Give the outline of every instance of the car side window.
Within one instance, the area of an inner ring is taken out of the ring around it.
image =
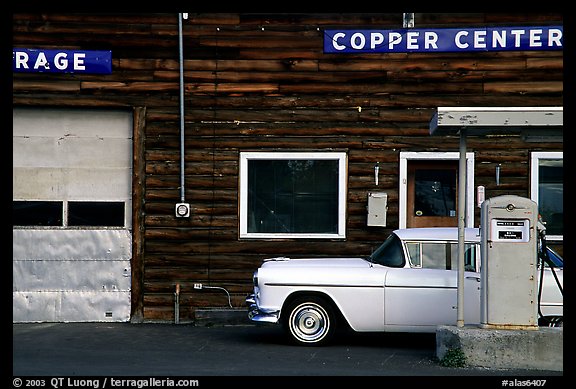
[[[477,249],[476,251],[477,244],[469,243],[465,243],[464,256],[465,271],[476,271],[476,257]],[[458,244],[453,242],[451,247],[452,253],[452,269],[457,269],[458,263]]]
[[[406,244],[410,258],[413,267],[420,267],[429,269],[452,270],[458,269],[458,244],[453,242],[411,242]],[[465,243],[465,255],[464,259],[466,271],[476,271],[477,253],[476,248],[477,244],[469,243]]]
[[[409,258],[411,265],[411,267],[417,268],[421,268],[422,266],[421,253],[421,244],[417,242],[406,242],[405,244],[408,252]]]
[[[476,256],[478,244],[466,244],[465,247],[465,270],[475,272],[477,268],[477,256]]]
[[[422,243],[422,268],[432,269],[449,270],[451,267],[451,254],[450,245],[445,243]]]

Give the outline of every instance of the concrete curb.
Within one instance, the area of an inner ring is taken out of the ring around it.
[[[466,363],[471,366],[495,368],[511,368],[541,370],[563,371],[563,327],[541,327],[536,330],[515,330],[487,329],[476,326],[466,326],[462,327],[450,326],[439,326],[436,332],[436,355],[439,360],[443,359],[449,349],[461,349],[466,357]]]

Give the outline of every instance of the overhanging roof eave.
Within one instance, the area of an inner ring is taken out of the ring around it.
[[[467,134],[474,135],[501,134],[520,134],[527,131],[531,134],[562,136],[563,118],[563,107],[438,107],[430,122],[430,135],[439,135],[458,134],[462,128],[467,128]]]

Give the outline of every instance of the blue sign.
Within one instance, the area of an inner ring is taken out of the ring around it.
[[[396,53],[419,52],[459,52],[482,51],[512,51],[563,50],[563,26],[537,26],[535,27],[510,27],[476,28],[426,29],[372,30],[324,30],[324,53]]]
[[[13,72],[38,73],[36,72],[57,73],[75,73],[98,74],[112,74],[111,51],[66,50],[55,50],[33,49],[13,48]]]

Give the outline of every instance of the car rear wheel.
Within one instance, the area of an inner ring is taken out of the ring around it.
[[[329,342],[333,337],[336,330],[336,316],[332,307],[325,299],[315,296],[299,298],[290,303],[286,308],[284,318],[282,322],[285,330],[294,343],[302,345],[323,345]]]

